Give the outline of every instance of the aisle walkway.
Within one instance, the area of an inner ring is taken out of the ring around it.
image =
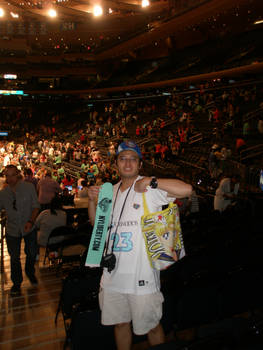
[[[47,265],[43,266],[43,257],[44,251],[41,252],[40,260],[36,265],[36,275],[39,281],[38,286],[32,286],[23,271],[24,276],[24,280],[21,287],[22,292],[19,297],[10,297],[10,289],[12,285],[10,278],[10,267],[8,254],[5,244],[4,249],[4,273],[0,275],[1,281],[1,290],[2,298],[1,302],[0,333],[0,348],[7,350],[47,349],[52,350],[63,349],[63,345],[65,337],[64,322],[60,313],[56,327],[54,321],[57,308],[61,286],[61,276],[57,277],[55,271]],[[22,249],[22,266],[24,267],[25,256]]]
[[[62,285],[62,279],[67,273],[66,269],[57,276],[53,268],[47,264],[43,266],[44,254],[44,248],[40,252],[40,258],[36,265],[36,276],[39,282],[37,286],[32,286],[25,275],[24,270],[25,255],[22,245],[21,254],[21,258],[24,280],[21,286],[21,295],[16,297],[11,297],[10,292],[12,285],[10,278],[10,264],[6,244],[4,244],[4,271],[0,276],[2,297],[1,302],[0,329],[0,349],[7,350],[63,350],[65,335],[65,329],[62,314],[59,313],[57,324],[54,322],[59,300],[59,296]],[[134,350],[144,350],[148,348],[148,343],[143,339],[132,346]]]

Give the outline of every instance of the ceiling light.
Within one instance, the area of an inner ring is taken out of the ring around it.
[[[48,12],[48,14],[51,18],[55,18],[57,15],[57,14],[56,10],[52,9],[51,8]]]
[[[141,5],[143,8],[148,7],[150,3],[149,4],[149,0],[142,0]]]
[[[257,20],[259,21],[255,21],[254,24],[259,24],[263,23],[263,20]]]
[[[17,79],[17,75],[15,74],[5,74],[3,75],[4,79],[12,80],[10,79]]]
[[[101,16],[103,13],[102,7],[99,5],[95,5],[93,9],[93,13],[95,17]]]
[[[10,15],[14,18],[19,18],[19,15],[17,13],[11,12],[10,11]]]
[[[0,10],[0,17],[3,17],[4,15],[5,14],[3,9],[1,7]]]

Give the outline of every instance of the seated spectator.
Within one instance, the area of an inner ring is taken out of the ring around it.
[[[97,166],[96,162],[92,162],[91,164],[90,171],[89,170],[88,175],[89,175],[91,171],[95,177],[99,174],[98,164]]]
[[[24,170],[24,181],[32,183],[34,186],[36,190],[37,186],[38,181],[36,177],[34,176],[32,171],[31,168],[28,168]]]
[[[65,172],[64,168],[62,164],[61,164],[59,165],[58,166],[57,170],[58,180],[57,180],[60,184],[61,182],[64,178],[65,174]]]
[[[50,208],[43,211],[39,214],[35,222],[36,228],[38,229],[37,236],[37,241],[39,246],[45,247],[47,244],[48,238],[53,229],[57,227],[66,225],[67,220],[66,216],[66,212],[62,208],[62,202],[60,196],[55,196],[52,200],[50,204]],[[56,241],[52,241],[52,243],[56,243],[63,240],[63,236],[58,238],[54,239]]]
[[[80,186],[81,188],[81,183],[82,181],[87,179],[87,177],[86,173],[81,171],[80,174],[80,176],[77,182],[78,189]]]
[[[88,197],[88,184],[86,180],[82,180],[81,183],[81,188],[78,192],[78,198],[83,198]]]
[[[66,174],[64,178],[61,183],[62,183],[62,187],[63,189],[67,186],[72,186],[74,183],[74,179],[68,174]]]
[[[89,167],[88,161],[85,157],[85,159],[82,159],[81,170],[81,172],[84,172],[84,176],[87,171],[88,171]]]
[[[208,159],[208,167],[211,178],[217,178],[218,174],[219,164],[219,160],[217,156],[216,152],[218,152],[220,148],[219,147],[217,144],[214,144],[211,149],[210,152]]]
[[[74,204],[74,194],[72,194],[68,187],[65,187],[63,190],[61,195],[62,205],[69,206],[75,205]]]
[[[59,182],[59,177],[56,169],[54,169],[52,175],[52,179],[56,180],[55,181]]]
[[[90,169],[88,173],[87,174],[87,179],[90,183],[90,181],[94,181],[95,183],[95,178],[96,180],[95,175],[93,169]]]
[[[80,208],[87,208],[88,206],[88,182],[85,180],[84,179],[81,183],[81,189],[78,191],[78,195],[74,200],[75,207]]]
[[[236,140],[236,151],[238,154],[242,153],[240,152],[246,148],[246,143],[244,139],[245,138],[239,137]]]

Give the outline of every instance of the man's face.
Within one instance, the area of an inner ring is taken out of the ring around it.
[[[19,175],[18,171],[14,168],[9,168],[11,169],[6,169],[5,174],[6,178],[6,182],[12,187],[13,186],[15,186],[19,179],[20,178]]]
[[[117,165],[120,176],[124,178],[131,178],[135,177],[139,174],[140,162],[140,158],[135,152],[128,150],[120,153],[117,158]]]

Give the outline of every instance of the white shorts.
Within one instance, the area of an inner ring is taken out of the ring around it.
[[[164,300],[162,292],[158,292],[153,294],[141,295],[123,294],[102,289],[99,294],[99,302],[102,313],[101,318],[102,325],[113,325],[121,323],[127,323],[132,321],[133,331],[135,334],[140,335],[146,334],[158,325],[162,317],[162,304]]]

